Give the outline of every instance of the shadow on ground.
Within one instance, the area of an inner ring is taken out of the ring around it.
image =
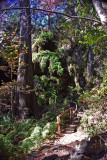
[[[90,138],[90,140],[85,139],[80,142],[78,141],[71,143],[67,145],[56,145],[50,144],[42,146],[38,151],[30,153],[26,159],[27,160],[106,160],[107,158],[107,152],[106,148],[107,138],[107,133],[102,133],[104,134],[99,134],[98,136],[94,136]]]

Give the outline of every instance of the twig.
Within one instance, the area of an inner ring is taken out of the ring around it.
[[[98,135],[98,138],[99,136],[101,140],[102,138],[102,141],[106,143],[106,142],[102,137]]]
[[[14,10],[19,9],[19,10],[22,9],[30,9],[39,11],[51,13],[60,14],[69,18],[83,19],[97,22],[98,23],[102,23],[98,20],[94,19],[85,17],[75,16],[71,16],[64,13],[60,13],[62,12],[48,10],[36,8],[26,7],[16,7],[12,8],[6,8],[0,9],[0,11],[7,10],[16,9]],[[0,16],[0,18],[1,18],[1,17]]]
[[[11,9],[11,7],[15,5],[18,1],[18,0],[10,6],[9,9]],[[0,18],[6,13],[6,9],[0,17]]]

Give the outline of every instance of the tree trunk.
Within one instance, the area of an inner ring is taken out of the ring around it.
[[[31,44],[31,22],[30,9],[22,9],[20,15],[20,42],[21,40],[20,48],[19,63],[18,70],[18,74],[17,79],[18,85],[17,89],[18,93],[17,97],[18,103],[18,115],[19,119],[24,120],[29,117],[28,116],[29,112],[32,112],[35,117],[37,115],[36,111],[37,105],[37,100],[35,96],[34,91],[30,91],[33,89],[33,70],[32,61]],[[20,7],[29,7],[29,0],[20,0]],[[35,102],[35,108],[33,105]]]
[[[107,14],[102,5],[102,4],[100,0],[93,0],[93,4],[99,17],[102,24],[107,35]]]
[[[92,79],[91,79],[93,74],[92,73],[93,68],[92,67],[94,55],[93,56],[92,46],[89,50],[88,59],[87,65],[87,69],[85,78],[87,86],[88,87],[92,85]]]
[[[48,14],[48,31],[50,31],[50,14]]]

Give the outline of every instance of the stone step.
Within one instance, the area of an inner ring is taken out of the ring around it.
[[[73,121],[78,120],[78,121],[82,118],[79,116],[76,117],[75,118],[74,116]]]
[[[77,114],[81,114],[81,115],[85,112],[77,112]]]
[[[73,115],[72,119],[72,123],[70,119],[71,118],[67,118],[65,121],[65,125],[66,125],[64,130],[63,128],[61,132],[64,133],[69,133],[67,134],[72,133],[73,133],[77,131],[77,128],[80,123],[80,120],[83,115],[83,112],[78,112],[77,114]]]
[[[76,132],[76,130],[74,130],[70,131],[66,130],[65,134],[70,134]]]
[[[72,122],[73,125],[77,125],[81,122],[80,121],[76,121],[76,120]]]
[[[66,128],[66,133],[72,133],[77,131],[77,126],[75,125],[71,125],[67,127]]]
[[[73,130],[78,127],[76,126],[78,125],[71,124],[70,125],[66,125],[66,130]]]
[[[83,116],[83,112],[78,112],[77,115],[77,117],[82,117]]]

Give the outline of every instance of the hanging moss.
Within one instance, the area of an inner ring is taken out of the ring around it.
[[[34,63],[39,62],[40,66],[40,67],[43,71],[47,65],[47,62],[49,62],[49,64],[48,69],[50,74],[55,73],[56,71],[57,75],[59,75],[63,74],[63,69],[60,58],[61,58],[59,54],[55,52],[51,52],[47,50],[46,51],[42,51],[36,54],[33,54],[32,58],[33,62]]]
[[[55,39],[55,38],[52,32],[41,32],[40,36],[37,38],[35,42],[32,46],[32,48],[33,52],[37,52],[43,50],[48,50],[52,52],[56,51],[57,47],[57,45]]]

